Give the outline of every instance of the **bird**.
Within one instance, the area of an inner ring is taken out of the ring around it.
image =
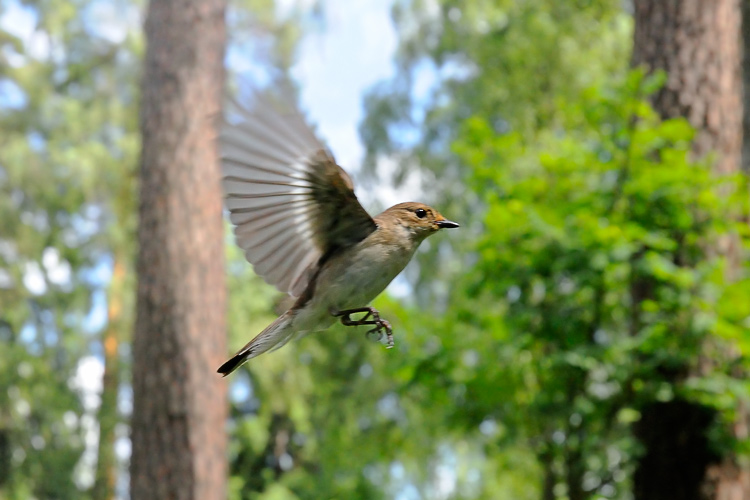
[[[458,223],[448,220],[431,206],[417,202],[398,203],[372,218],[357,199],[351,178],[337,163],[332,153],[318,138],[299,108],[287,99],[277,99],[269,93],[255,95],[251,105],[233,100],[228,101],[219,135],[219,146],[225,203],[238,245],[259,276],[293,298],[292,306],[216,370],[225,377],[252,358],[280,348],[293,339],[328,328],[338,321],[347,326],[372,326],[366,334],[385,339],[388,349],[394,345],[391,324],[369,305],[406,266],[423,240],[442,229],[459,227]]]

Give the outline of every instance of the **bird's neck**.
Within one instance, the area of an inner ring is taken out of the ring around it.
[[[413,229],[397,221],[388,221],[385,223],[378,224],[378,229],[373,236],[377,236],[378,240],[382,243],[391,246],[398,247],[402,250],[409,253],[413,253],[424,238],[419,236]]]

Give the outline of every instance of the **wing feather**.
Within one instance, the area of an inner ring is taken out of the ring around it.
[[[284,204],[310,201],[306,198],[292,194],[279,194],[272,196],[260,196],[251,198],[238,196],[227,196],[226,201],[227,208],[233,213],[237,211],[241,213],[254,210],[258,210],[270,207],[283,205]]]
[[[270,283],[295,297],[302,295],[325,255],[361,240],[376,228],[375,223],[358,202],[349,177],[337,164],[296,109],[265,95],[256,97],[252,107],[246,108],[236,102],[229,102],[224,125],[221,129],[220,144],[226,205],[234,230],[236,241],[257,273]]]
[[[261,208],[257,210],[240,212],[236,213],[230,215],[230,220],[237,226],[235,230],[246,229],[251,230],[255,227],[261,227],[270,219],[278,222],[282,219],[289,218],[304,218],[307,214],[306,210],[314,202],[310,202],[300,203],[284,204]]]

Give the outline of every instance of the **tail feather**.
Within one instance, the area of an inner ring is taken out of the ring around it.
[[[217,371],[225,377],[231,373],[248,360],[258,356],[263,353],[275,350],[286,344],[296,334],[292,328],[291,329],[293,316],[288,310],[267,327],[220,367]]]

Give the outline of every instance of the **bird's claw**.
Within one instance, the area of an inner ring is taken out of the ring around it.
[[[378,311],[371,307],[363,307],[365,308],[352,309],[341,311],[331,311],[332,315],[340,317],[342,324],[350,326],[375,325],[372,329],[368,330],[365,335],[368,339],[372,339],[378,342],[382,341],[384,334],[386,339],[386,348],[391,349],[394,345],[394,340],[390,323],[386,320],[381,319]],[[366,313],[363,317],[357,320],[351,318],[351,314]],[[373,337],[377,334],[377,338]]]
[[[366,336],[370,339],[372,339],[372,334],[376,334],[379,336],[374,340],[378,342],[382,341],[385,330],[386,343],[386,348],[389,349],[394,347],[394,338],[392,334],[392,328],[390,324],[387,320],[378,319],[375,327],[370,330],[366,331]]]

